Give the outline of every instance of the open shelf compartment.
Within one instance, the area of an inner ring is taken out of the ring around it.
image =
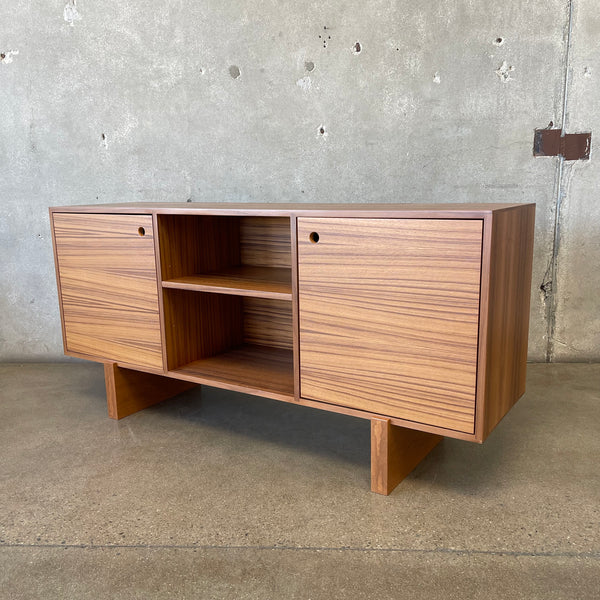
[[[292,304],[285,300],[165,288],[163,294],[168,372],[174,377],[277,399],[290,400],[294,398],[292,323]]]
[[[286,217],[257,217],[190,215],[158,215],[160,244],[162,288],[180,289],[292,301],[290,219]]]

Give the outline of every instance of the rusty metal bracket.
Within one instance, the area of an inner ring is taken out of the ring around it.
[[[542,156],[562,156],[566,160],[588,160],[590,157],[591,145],[591,132],[571,134],[565,134],[562,129],[547,129],[535,129],[533,154],[535,157]]]

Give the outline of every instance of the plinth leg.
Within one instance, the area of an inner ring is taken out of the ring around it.
[[[371,418],[371,491],[384,495],[389,495],[395,488],[441,440],[442,436],[392,425],[389,419]]]
[[[120,419],[155,404],[172,397],[198,385],[192,383],[158,375],[122,368],[115,363],[104,363],[104,369],[108,410],[109,418]]]

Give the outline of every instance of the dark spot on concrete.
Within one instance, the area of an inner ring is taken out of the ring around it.
[[[319,133],[322,135],[326,134],[325,133],[325,131],[324,127],[320,127],[319,129]]]
[[[314,62],[310,61],[306,61],[305,63],[305,67],[306,71],[311,72],[314,70],[315,66]]]
[[[540,290],[544,296],[546,298],[552,291],[552,281],[550,280],[544,280],[540,286]]]
[[[106,140],[106,136],[105,133],[103,133],[101,134],[101,138],[104,142]]]
[[[494,44],[498,46],[499,46],[503,45],[504,41],[505,40],[501,37],[499,37],[495,39]]]
[[[229,68],[229,72],[232,78],[235,79],[239,78],[241,74],[239,67],[235,65],[231,65]]]
[[[186,200],[187,203],[191,203],[192,202],[192,198],[191,197]]]
[[[362,50],[362,48],[360,42],[357,41],[354,45],[353,48],[354,53],[356,54],[360,54]]]
[[[4,60],[6,58],[6,54],[2,53],[0,53],[0,60]]]

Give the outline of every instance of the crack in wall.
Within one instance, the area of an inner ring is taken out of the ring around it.
[[[542,283],[540,287],[543,302],[545,306],[546,328],[546,345],[545,362],[554,362],[557,298],[557,281],[558,259],[560,244],[561,209],[566,193],[564,182],[564,157],[560,154],[558,161],[555,190],[556,194],[552,252],[548,266]],[[568,19],[566,35],[566,44],[564,64],[563,99],[561,121],[562,136],[565,135],[567,123],[568,96],[570,55],[573,25],[573,0],[568,0]]]

